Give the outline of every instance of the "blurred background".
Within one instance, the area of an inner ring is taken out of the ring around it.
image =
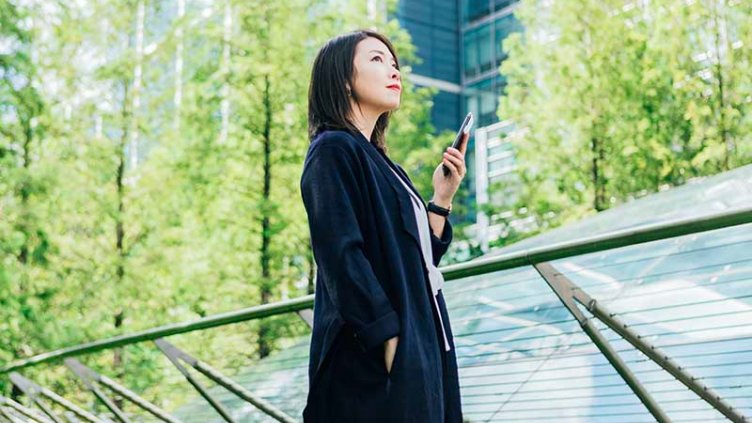
[[[454,240],[442,264],[451,265],[647,223],[664,222],[752,204],[752,2],[739,0],[245,0],[0,0],[0,366],[76,344],[313,294],[315,269],[298,182],[307,147],[307,93],[313,57],[328,38],[362,27],[386,33],[398,50],[405,90],[386,137],[391,158],[403,165],[426,199],[432,194],[431,175],[467,111],[477,118],[467,152],[468,173],[453,205]],[[294,373],[255,375],[272,387],[305,386],[309,327],[302,315],[287,314],[181,335],[174,342],[234,376],[277,354],[288,354]],[[711,304],[718,294],[738,307],[734,328],[749,327],[750,226],[744,225],[672,248],[651,250],[655,264],[635,270],[616,267],[608,277],[588,275],[616,301],[632,283],[641,284],[679,251],[705,251],[688,261],[708,273],[688,272],[691,281],[655,277],[656,286],[674,293],[687,283],[699,285],[733,272],[733,290],[706,293]],[[166,410],[182,410],[184,420],[209,407],[151,343],[137,343],[80,358]],[[25,368],[24,374],[58,393],[109,415],[62,365]],[[481,309],[513,291],[477,292],[466,288],[447,301],[461,333],[463,315],[470,333],[479,329]],[[567,313],[545,283],[495,311],[501,315],[522,306],[539,327],[550,310]],[[725,302],[675,317],[663,313],[641,320],[647,326],[663,318],[689,320],[730,309]],[[304,389],[278,405],[293,415],[305,401]],[[0,395],[20,399],[19,387],[0,374]],[[737,363],[752,363],[752,343],[735,345]],[[742,381],[731,384],[750,412],[752,392]],[[480,409],[468,422],[499,418],[498,408]],[[266,421],[236,403],[239,421]],[[472,279],[481,286],[491,278],[497,286],[517,272]],[[718,321],[700,327],[670,326],[670,334],[716,327]],[[634,249],[599,258],[623,264]],[[580,271],[591,256],[583,256],[562,266]],[[589,414],[573,421],[623,421]],[[213,421],[219,416],[211,408],[193,421]],[[622,300],[616,308],[656,310]],[[751,366],[740,364],[728,374],[752,374]],[[638,413],[620,415],[652,421],[637,402]],[[686,421],[712,421],[714,417],[699,413]],[[536,421],[543,416],[522,414],[518,421]],[[511,404],[497,398],[477,404]],[[574,329],[558,329],[546,332],[558,336]],[[575,363],[593,376],[591,364]],[[635,264],[649,260],[636,252]],[[539,301],[515,303],[522,297]]]

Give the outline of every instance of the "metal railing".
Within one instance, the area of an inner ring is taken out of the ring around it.
[[[584,291],[562,275],[549,262],[554,260],[697,233],[752,223],[752,207],[745,207],[711,215],[643,226],[520,251],[440,268],[447,281],[520,267],[533,266],[548,284],[571,314],[657,421],[666,422],[670,420],[609,343],[582,313],[576,303],[582,304],[595,318],[600,320],[731,421],[747,423],[748,419],[717,394],[679,366],[667,355],[659,351],[615,318]],[[186,378],[226,421],[233,422],[233,418],[182,367],[181,360],[276,420],[291,423],[294,419],[202,362],[193,358],[165,341],[166,337],[293,312],[297,312],[310,326],[310,318],[303,317],[313,306],[313,294],[299,298],[223,313],[188,322],[177,323],[52,351],[6,364],[0,367],[0,376],[10,375],[13,384],[27,394],[32,402],[43,410],[46,417],[9,399],[0,397],[0,417],[13,412],[17,418],[23,415],[29,421],[63,421],[39,401],[38,395],[43,395],[88,421],[100,421],[94,416],[47,389],[39,386],[21,376],[18,371],[41,364],[65,361],[68,366],[107,407],[120,422],[128,422],[127,418],[93,383],[100,383],[162,420],[171,423],[178,420],[111,380],[83,367],[74,357],[152,340]]]

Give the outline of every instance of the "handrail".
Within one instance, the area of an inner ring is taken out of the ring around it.
[[[462,278],[565,258],[654,241],[745,224],[752,223],[752,206],[748,206],[708,215],[646,225],[606,233],[546,246],[533,248],[492,257],[478,259],[442,267],[441,270],[446,280]]]
[[[41,354],[22,360],[12,362],[0,368],[0,375],[28,367],[69,357],[81,355],[157,339],[169,336],[236,323],[311,308],[313,304],[313,294],[306,296],[284,301],[256,306],[210,316],[192,321],[171,324],[133,333],[90,342]]]
[[[442,267],[445,280],[451,280],[565,258],[658,240],[745,224],[752,223],[752,205],[708,215],[637,227],[521,251]],[[292,299],[219,314],[192,321],[171,324],[138,332],[86,343],[41,354],[25,359],[12,362],[0,367],[0,375],[25,368],[66,358],[189,332],[312,308],[314,294]]]

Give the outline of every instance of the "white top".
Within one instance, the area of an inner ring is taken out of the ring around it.
[[[421,250],[432,290],[432,299],[439,317],[446,350],[448,352],[451,348],[447,338],[446,331],[436,297],[439,290],[443,289],[444,281],[443,275],[433,263],[433,256],[431,247],[431,243],[429,223],[426,209],[422,201],[412,190],[397,172],[390,166],[389,167],[408,192],[411,198],[420,237]]]

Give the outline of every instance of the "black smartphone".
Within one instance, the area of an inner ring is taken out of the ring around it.
[[[469,112],[464,119],[462,124],[457,134],[455,139],[452,144],[452,148],[459,149],[461,144],[464,134],[468,134],[473,124],[473,117],[472,112]],[[451,171],[446,165],[442,164],[443,172],[444,176],[448,176]]]

